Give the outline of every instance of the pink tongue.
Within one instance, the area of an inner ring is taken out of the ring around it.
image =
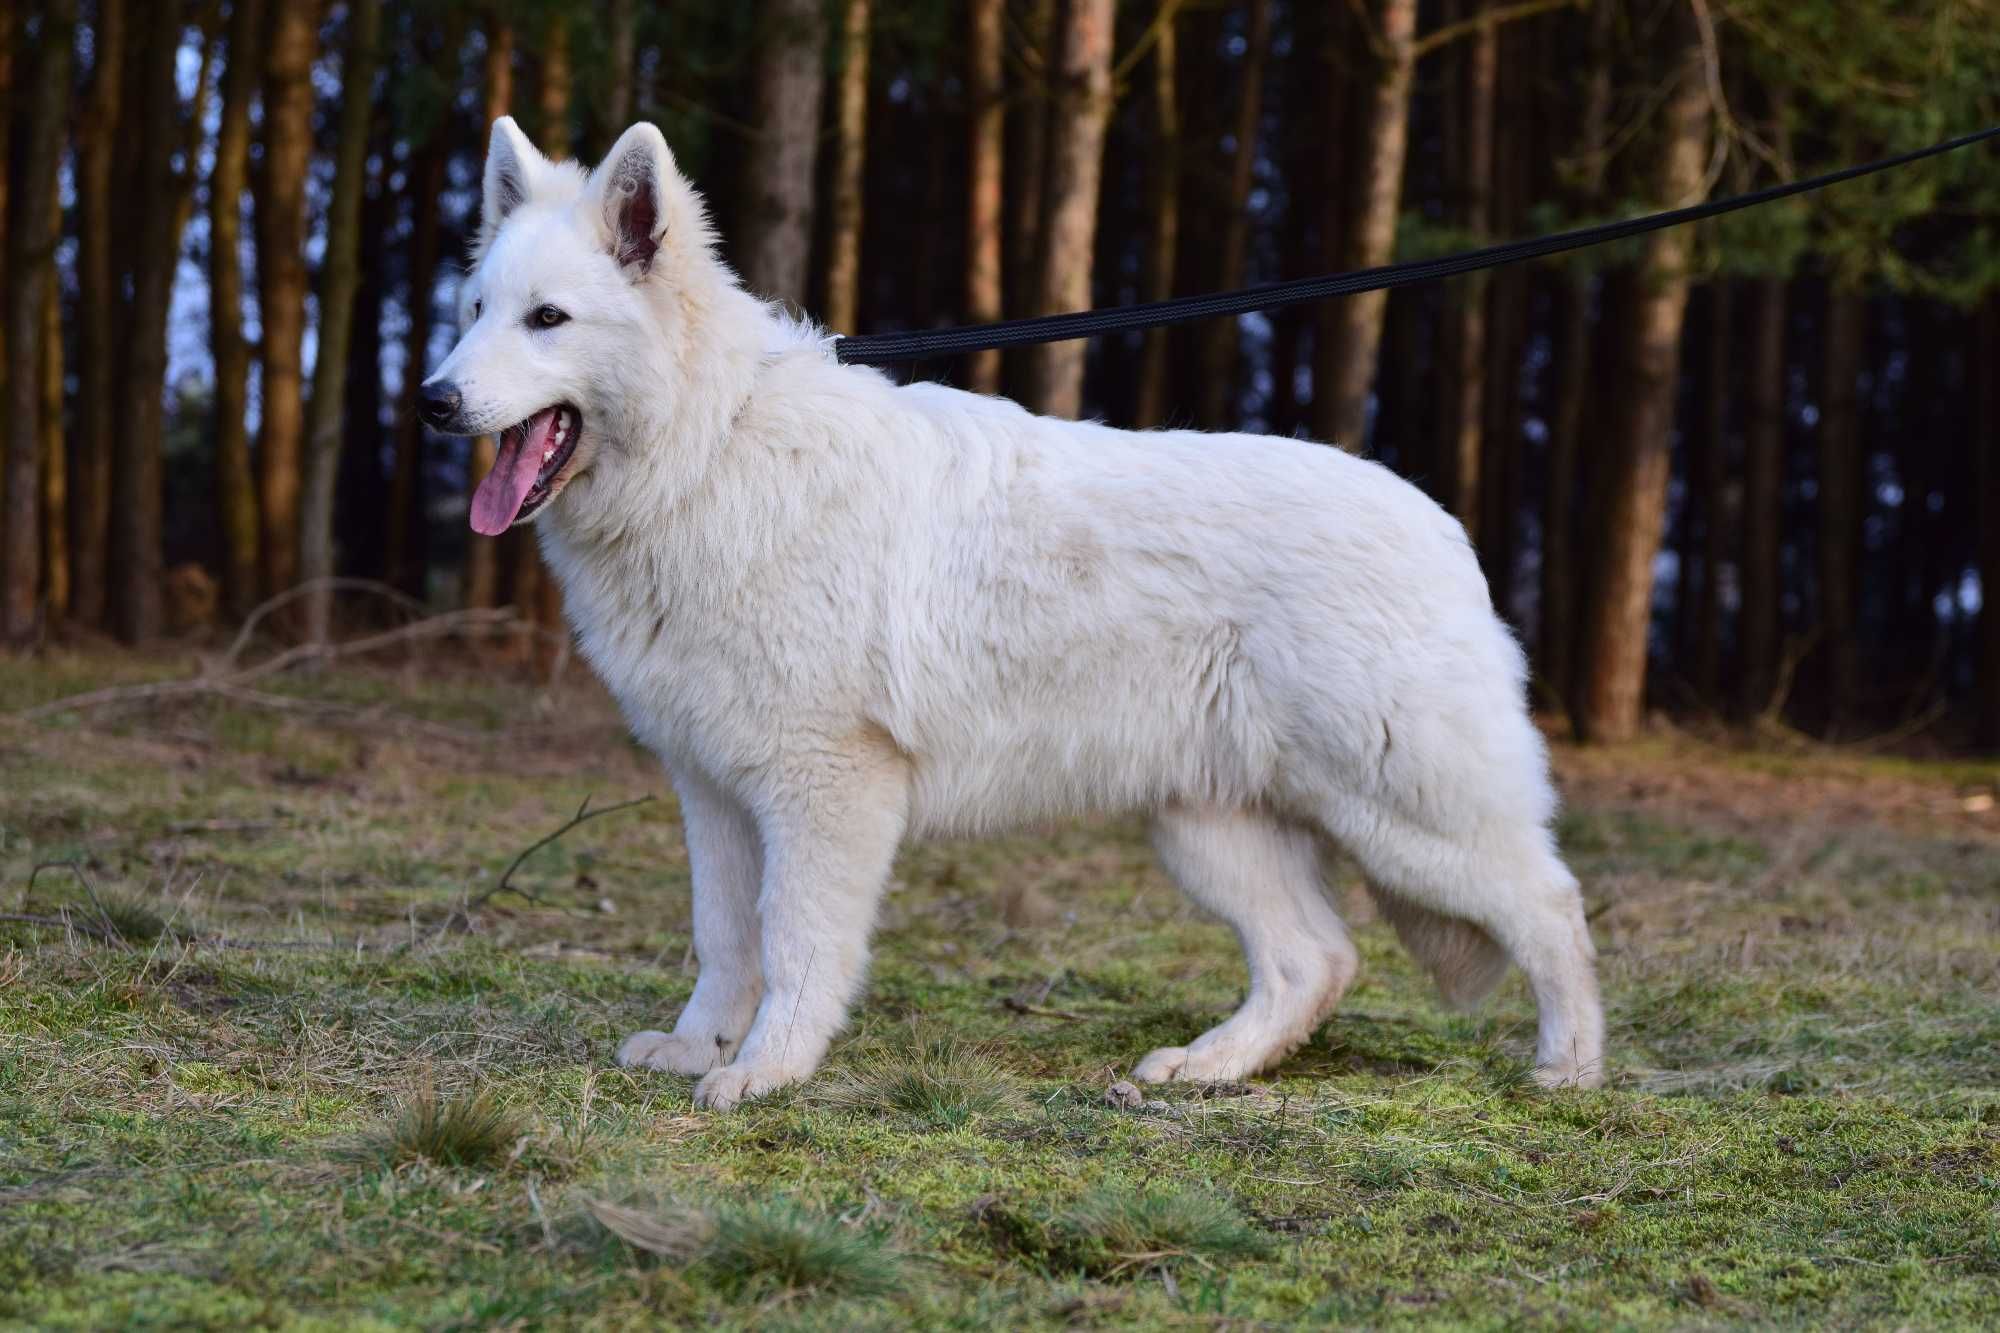
[[[550,447],[556,408],[548,408],[532,417],[518,434],[502,436],[495,464],[474,492],[470,507],[470,525],[474,531],[493,537],[505,532],[515,519],[539,475],[544,454]]]

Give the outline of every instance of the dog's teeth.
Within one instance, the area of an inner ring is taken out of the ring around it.
[[[555,452],[554,448],[546,450],[542,461],[545,463],[549,461],[553,458]]]

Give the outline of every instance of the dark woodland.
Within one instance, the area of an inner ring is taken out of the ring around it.
[[[548,153],[592,160],[635,118],[655,121],[709,204],[745,285],[844,333],[911,329],[1144,300],[1357,268],[1675,206],[1889,154],[2000,121],[2000,12],[1990,0],[778,0],[739,4],[419,0],[10,0],[0,12],[4,586],[0,633],[13,650],[106,638],[142,647],[228,629],[270,598],[309,586],[272,625],[301,641],[362,629],[376,603],[333,596],[334,578],[382,581],[436,609],[505,607],[552,626],[561,610],[524,533],[492,543],[466,530],[466,497],[492,445],[427,435],[412,409],[413,384],[449,349],[489,123],[511,112]],[[2000,153],[1990,145],[1695,228],[1436,285],[1130,336],[892,368],[1111,422],[1305,435],[1373,456],[1428,489],[1473,535],[1497,605],[1530,648],[1537,704],[1586,742],[1629,740],[1658,719],[1985,752],[2000,748]]]

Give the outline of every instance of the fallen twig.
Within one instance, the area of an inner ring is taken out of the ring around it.
[[[494,885],[471,898],[448,918],[440,930],[461,928],[470,921],[472,914],[484,907],[492,898],[504,892],[514,893],[537,905],[543,901],[538,895],[511,885],[511,878],[529,856],[556,841],[578,825],[593,819],[652,802],[656,798],[649,794],[606,807],[591,809],[591,796],[586,796],[575,814],[561,826],[522,850],[507,867]]]
[[[1071,1011],[1050,1008],[1029,1003],[1016,997],[1009,996],[1002,999],[1002,1007],[1012,1012],[1025,1015],[1054,1018],[1071,1021],[1081,1021],[1085,1016]]]

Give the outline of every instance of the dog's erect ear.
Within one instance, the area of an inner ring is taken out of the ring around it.
[[[505,219],[530,197],[535,181],[549,164],[510,116],[502,116],[493,123],[484,170],[479,246],[481,253],[485,250]]]
[[[608,242],[613,257],[634,276],[642,276],[650,271],[667,229],[667,184],[676,177],[670,152],[660,131],[650,123],[634,124],[622,135],[596,171],[592,183],[601,204]]]

